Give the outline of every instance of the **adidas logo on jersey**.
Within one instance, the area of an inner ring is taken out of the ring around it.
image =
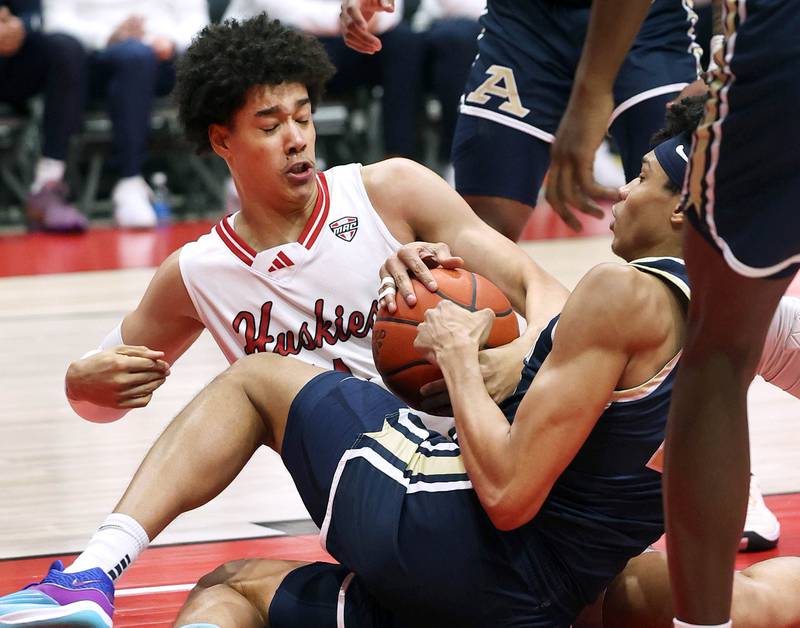
[[[281,250],[276,256],[268,270],[268,272],[272,272],[288,267],[293,266],[294,262]]]
[[[329,227],[337,237],[345,241],[349,242],[353,240],[356,234],[358,226],[358,221],[357,217],[351,216],[347,216],[329,223]]]

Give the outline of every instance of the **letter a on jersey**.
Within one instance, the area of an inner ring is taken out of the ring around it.
[[[466,102],[481,104],[486,104],[492,96],[496,96],[506,101],[499,105],[500,110],[523,119],[531,110],[524,107],[521,102],[513,72],[511,68],[494,64],[487,68],[486,72],[489,76],[482,84],[466,96]]]
[[[346,216],[330,223],[329,222],[329,227],[337,237],[348,242],[352,241],[356,234],[358,227],[358,221],[357,217],[351,216]]]

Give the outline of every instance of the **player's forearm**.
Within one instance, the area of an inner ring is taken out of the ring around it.
[[[481,373],[476,353],[454,351],[446,355],[439,356],[439,364],[449,391],[454,414],[459,443],[465,467],[475,490],[487,513],[495,524],[502,528],[505,496],[514,476],[514,462],[509,453],[509,436],[510,426],[506,418],[488,394]]]
[[[620,67],[631,46],[650,7],[650,0],[595,0],[592,4],[591,16],[581,57],[576,73],[572,98],[581,97],[581,95],[609,91],[615,80]]]
[[[525,309],[524,314],[527,323],[526,336],[528,336],[528,349],[538,335],[539,331],[547,325],[563,308],[570,294],[569,290],[554,277],[537,264],[524,280],[525,288]]]

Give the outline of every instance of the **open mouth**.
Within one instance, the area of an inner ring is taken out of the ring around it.
[[[287,172],[290,174],[301,175],[307,173],[312,167],[309,162],[298,162],[289,168]]]

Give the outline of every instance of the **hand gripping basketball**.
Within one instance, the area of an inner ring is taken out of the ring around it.
[[[469,313],[488,308],[494,312],[494,321],[485,340],[484,347],[496,347],[507,344],[518,337],[519,331],[517,320],[508,300],[496,286],[482,276],[460,269],[446,269],[438,268],[430,270],[438,285],[436,292],[431,292],[415,278],[411,280],[416,295],[416,304],[410,307],[404,299],[398,299],[396,312],[391,313],[383,306],[379,311],[373,331],[373,357],[378,371],[387,387],[412,407],[420,409],[423,398],[419,389],[424,385],[442,378],[441,371],[413,346],[419,326],[424,320],[426,311],[437,306],[440,301],[446,300]]]
[[[451,301],[442,299],[436,307],[427,310],[424,320],[418,327],[418,331],[414,343],[414,348],[430,362],[438,366],[440,355],[450,351],[456,351],[463,348],[477,352],[487,341],[495,316],[494,312],[488,308],[475,311],[470,311],[456,305]]]

